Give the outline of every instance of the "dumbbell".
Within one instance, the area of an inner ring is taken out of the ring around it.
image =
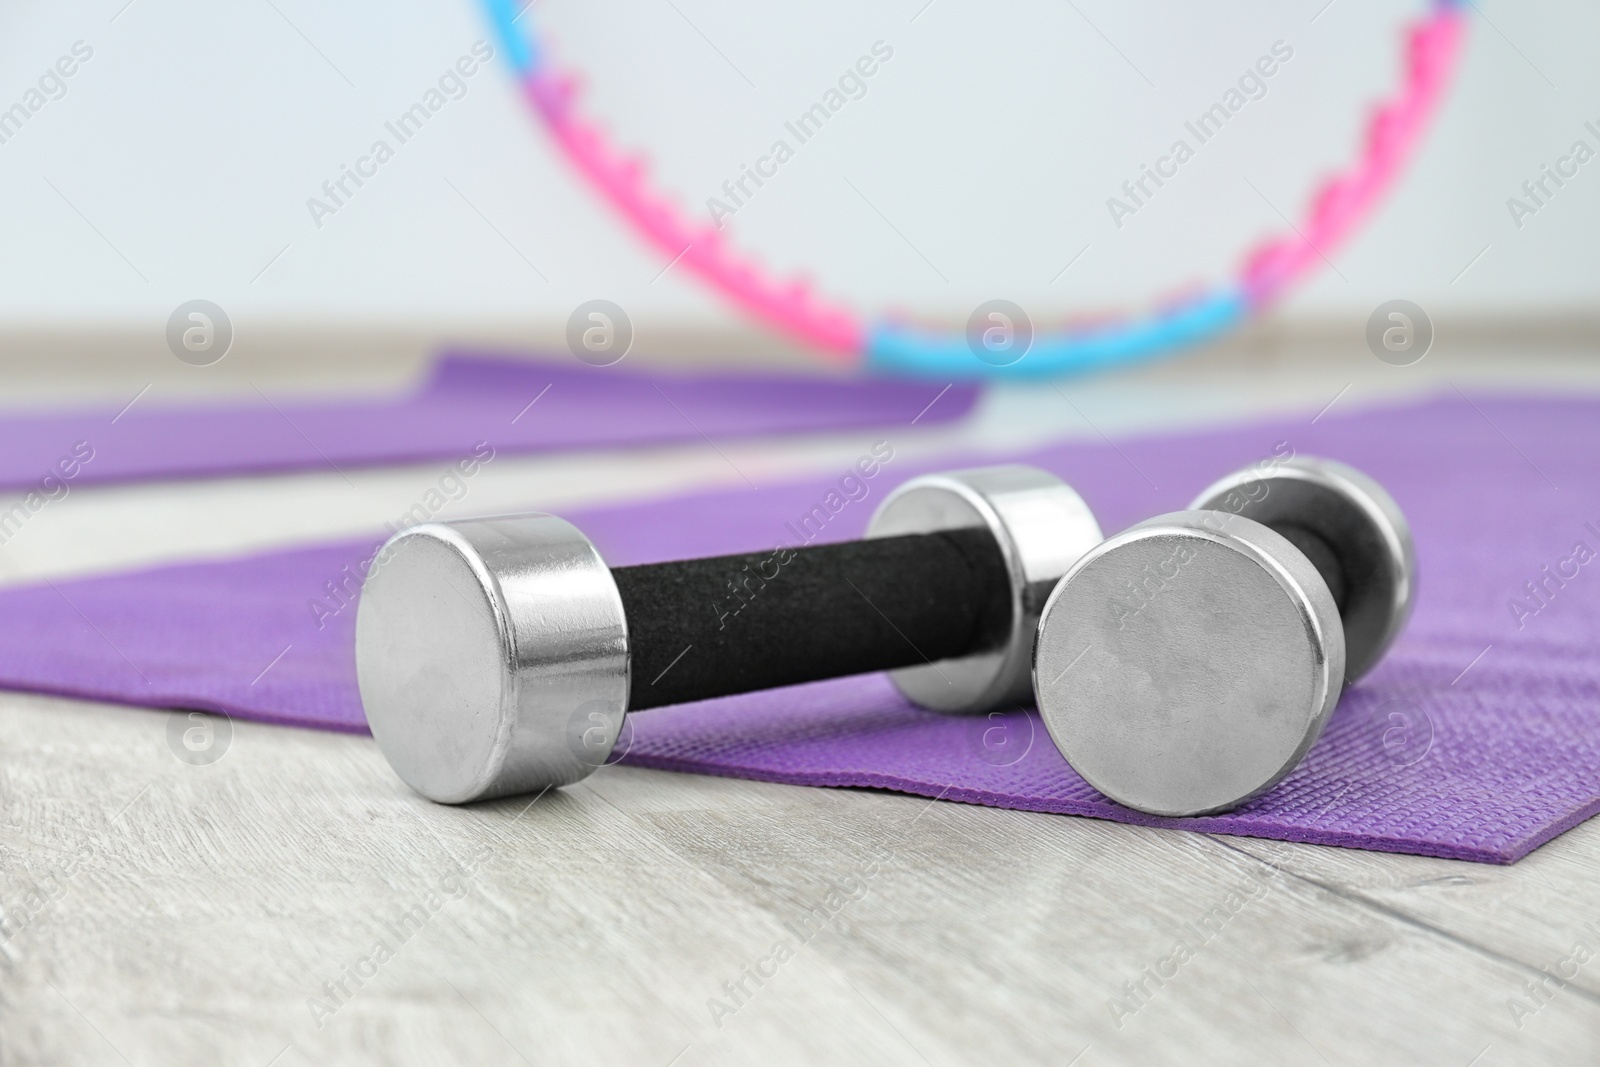
[[[1385,653],[1409,617],[1416,590],[1415,553],[1408,524],[1392,497],[1371,478],[1337,461],[1294,456],[1265,462],[1222,479],[1203,491],[1187,511],[1155,516],[1087,551],[1063,577],[1042,612],[1035,657],[1035,691],[1042,719],[1061,754],[1090,785],[1123,806],[1166,817],[1226,811],[1272,787],[1294,768],[1319,736],[1346,684],[1363,676]]]
[[[1079,494],[1048,472],[1015,464],[917,477],[893,490],[876,511],[862,541],[610,569],[578,528],[552,515],[527,515],[414,525],[386,541],[363,585],[356,621],[356,665],[361,698],[373,736],[392,767],[415,791],[438,802],[457,803],[559,787],[578,781],[611,758],[627,712],[851,674],[887,670],[902,693],[921,706],[952,713],[979,713],[1028,701],[1038,615],[1057,579],[1103,535]]]

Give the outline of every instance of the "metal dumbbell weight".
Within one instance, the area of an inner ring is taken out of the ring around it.
[[[877,510],[863,541],[610,569],[579,529],[552,515],[528,515],[414,526],[389,539],[363,586],[356,623],[356,670],[367,721],[385,757],[408,785],[431,800],[456,803],[570,785],[608,760],[629,711],[884,669],[909,700],[938,711],[979,713],[1027,701],[1038,615],[1057,579],[1103,535],[1088,508],[1072,489],[1049,473],[1023,466],[1000,466],[916,478],[895,489]]]
[[[1231,809],[1276,784],[1295,767],[1319,736],[1344,688],[1376,664],[1405,624],[1415,595],[1415,555],[1408,524],[1395,502],[1377,482],[1344,464],[1310,457],[1290,457],[1249,467],[1206,488],[1189,509],[1141,522],[1087,552],[1063,577],[1043,610],[1035,656],[1035,688],[1040,713],[1058,749],[1084,780],[1121,805],[1162,816],[1198,815]]]

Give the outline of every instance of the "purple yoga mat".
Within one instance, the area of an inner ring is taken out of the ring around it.
[[[0,489],[34,489],[43,496],[60,495],[61,485],[288,470],[340,468],[468,456],[481,441],[503,454],[886,425],[929,424],[954,419],[970,411],[978,394],[974,386],[887,380],[840,380],[793,375],[640,373],[623,367],[591,368],[570,358],[556,363],[450,354],[439,361],[422,389],[400,398],[312,403],[273,401],[264,395],[245,402],[165,408],[139,398],[125,408],[0,417]]]
[[[1412,623],[1385,662],[1347,695],[1304,764],[1279,786],[1229,815],[1196,819],[1157,819],[1126,811],[1097,795],[1061,760],[1032,712],[975,720],[940,716],[907,706],[880,676],[857,677],[630,716],[629,763],[802,784],[880,787],[944,799],[1208,831],[1508,863],[1600,809],[1600,522],[1600,402],[1451,398],[1415,406],[1107,445],[1067,445],[1015,458],[1049,468],[1076,484],[1111,532],[1150,514],[1182,507],[1216,475],[1283,450],[1331,456],[1363,468],[1386,483],[1414,523],[1421,569],[1420,596]],[[0,685],[147,705],[210,709],[260,720],[362,730],[351,655],[354,608],[339,585],[373,545],[353,542],[0,592]],[[764,548],[795,539],[790,525],[822,500],[834,481],[703,495],[573,515],[614,565]],[[917,471],[896,459],[833,517],[821,538],[855,537],[887,488]],[[996,460],[968,455],[959,464]]]

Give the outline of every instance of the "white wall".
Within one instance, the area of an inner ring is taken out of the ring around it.
[[[977,4],[970,0],[750,4],[721,0],[544,0],[538,10],[561,55],[587,74],[589,104],[626,142],[646,149],[661,180],[696,211],[879,39],[895,57],[729,224],[736,238],[771,264],[808,267],[825,288],[870,311],[892,304],[961,320],[976,302],[1003,295],[1043,317],[1141,304],[1186,281],[1224,277],[1259,235],[1282,228],[1275,207],[1297,219],[1317,173],[1350,156],[1367,101],[1395,82],[1399,23],[1421,9],[1421,0],[1270,3],[1113,2]],[[310,0],[103,0],[71,5],[15,0],[0,13],[0,108],[15,102],[80,39],[94,54],[0,151],[0,320],[161,321],[178,302],[206,296],[240,317],[561,321],[578,301],[605,295],[641,315],[707,325],[725,321],[721,303],[641,245],[569,173],[523,110],[501,66],[482,71],[336,215],[315,226],[306,203],[488,30],[474,0],[315,3]],[[1481,0],[1458,83],[1420,161],[1365,234],[1288,307],[1289,314],[1364,314],[1381,300],[1408,296],[1439,314],[1591,311],[1600,297],[1600,160],[1591,163],[1518,231],[1504,204],[1523,181],[1600,126],[1600,9],[1578,0],[1533,5]],[[1295,50],[1267,89],[1119,231],[1104,202],[1279,39]]]

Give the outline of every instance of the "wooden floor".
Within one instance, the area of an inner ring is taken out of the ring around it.
[[[1578,827],[1511,868],[1128,827],[1085,819],[1004,811],[869,791],[811,789],[611,767],[562,793],[460,809],[429,805],[397,782],[368,738],[234,722],[221,758],[197,766],[177,759],[170,738],[195,724],[169,713],[0,693],[0,1064],[287,1065],[312,1064],[960,1064],[1592,1064],[1600,1061],[1600,823]],[[4,580],[86,573],[160,559],[229,552],[377,527],[435,475],[427,466],[338,477],[319,473],[216,483],[84,489],[39,514],[0,556]],[[1089,417],[1119,430],[1164,420],[1187,394],[1185,413],[1322,407],[1351,379],[1338,404],[1370,403],[1395,390],[1379,372],[1334,361],[1275,376],[1242,364],[1187,387],[1157,377],[1067,388]],[[497,462],[461,508],[488,511],[541,500],[551,507],[729,479],[720,456],[701,445],[643,454]],[[929,431],[914,447],[924,451],[1086,431],[1032,392],[996,395],[970,428]],[[781,473],[830,468],[859,444],[847,435],[783,444],[723,445],[740,469]],[[1600,388],[1600,362],[1520,360],[1520,379]],[[1499,364],[1462,362],[1439,373],[1464,381],[1504,380]]]

